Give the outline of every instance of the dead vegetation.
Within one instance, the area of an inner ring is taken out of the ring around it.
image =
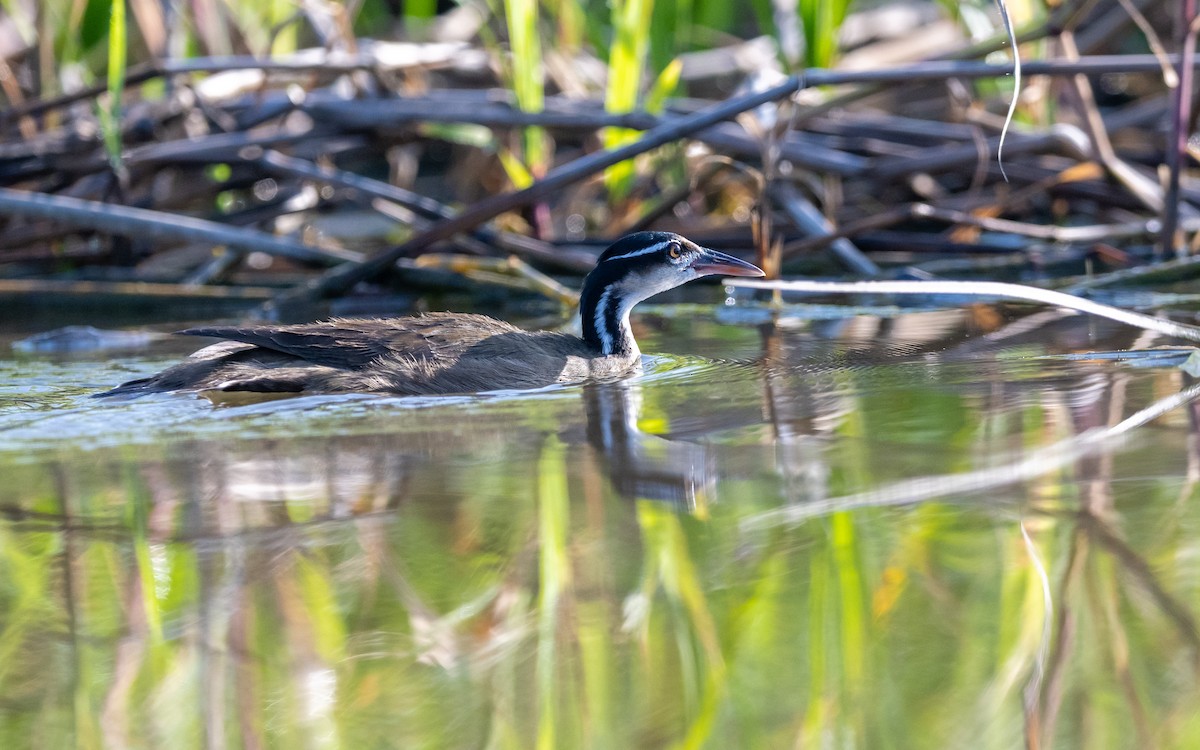
[[[138,62],[124,75],[119,150],[106,145],[102,117],[110,86],[81,87],[72,94],[36,96],[32,56],[8,58],[7,106],[0,114],[0,283],[5,294],[136,295],[139,282],[156,295],[212,296],[214,288],[248,301],[295,302],[348,294],[363,284],[416,290],[464,277],[571,299],[555,278],[584,273],[606,241],[629,230],[650,227],[679,230],[712,247],[757,252],[764,267],[780,273],[880,278],[907,276],[1036,280],[1081,292],[1112,281],[1182,279],[1192,274],[1200,192],[1192,183],[1192,37],[1169,31],[1177,18],[1130,15],[1136,4],[1068,4],[1020,31],[1025,76],[1015,122],[997,159],[1012,67],[1000,36],[972,45],[940,21],[911,26],[860,15],[843,30],[851,47],[840,66],[785,75],[772,38],[756,38],[680,56],[681,96],[665,100],[662,110],[613,113],[602,96],[605,64],[581,49],[572,56],[545,50],[546,99],[539,110],[522,109],[510,87],[504,46],[484,42],[486,22],[442,41],[384,42],[331,33],[320,47],[272,57],[217,56]],[[528,163],[525,185],[519,163],[531,127],[553,156],[547,164]],[[622,187],[604,179],[605,170],[632,159],[633,177]],[[1108,54],[1134,41],[1176,54]],[[638,135],[606,148],[604,133],[615,127]]]

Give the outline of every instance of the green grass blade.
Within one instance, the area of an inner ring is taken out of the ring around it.
[[[848,0],[799,0],[798,12],[803,22],[803,31],[805,39],[804,64],[808,67],[830,67],[837,54],[837,44],[840,28],[845,19],[849,5]]]
[[[111,7],[109,25],[107,88],[107,105],[102,107],[101,118],[104,134],[104,142],[109,160],[114,170],[119,172],[121,168],[122,146],[121,123],[121,105],[126,80],[127,28],[125,4],[124,0],[114,0]]]
[[[509,36],[512,65],[512,86],[519,108],[526,112],[540,112],[544,107],[544,71],[540,39],[538,31],[539,12],[537,0],[506,0],[504,7]],[[544,174],[548,164],[548,152],[545,135],[541,128],[527,127],[523,131],[521,140],[524,164],[533,177]],[[525,177],[509,171],[510,178],[518,188],[525,187],[521,182]]]
[[[613,0],[611,20],[614,32],[614,40],[610,53],[605,102],[606,111],[610,113],[626,113],[636,110],[650,41],[653,0]],[[634,179],[634,165],[631,160],[609,167],[605,175],[606,186],[614,198],[620,199],[628,193]],[[605,133],[605,147],[611,148],[617,147],[637,137],[637,132],[619,128],[608,128]]]

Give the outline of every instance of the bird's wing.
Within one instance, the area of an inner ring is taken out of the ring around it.
[[[469,315],[430,314],[424,316],[390,319],[333,320],[325,322],[279,326],[207,326],[183,330],[181,334],[219,338],[252,345],[291,356],[308,363],[343,369],[361,369],[382,358],[395,357],[418,359],[433,359],[443,356],[451,356],[489,336],[517,329],[485,316]]]
[[[377,342],[355,329],[339,330],[335,328],[310,326],[250,326],[244,327],[208,326],[183,330],[182,334],[217,338],[244,343],[285,354],[310,363],[339,368],[361,368],[387,352]]]

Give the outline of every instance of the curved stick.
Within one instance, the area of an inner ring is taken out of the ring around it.
[[[769,280],[727,279],[723,282],[729,286],[767,289],[789,292],[855,294],[951,294],[1014,299],[1054,305],[1110,319],[1144,329],[1195,342],[1200,342],[1200,327],[1193,326],[1126,310],[1061,292],[1011,283],[983,281],[873,281],[839,282],[808,280]]]

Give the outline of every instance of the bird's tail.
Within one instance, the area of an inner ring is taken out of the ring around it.
[[[148,377],[129,381],[109,390],[97,393],[91,395],[92,398],[110,398],[108,397],[132,399],[158,390],[152,387],[156,379],[153,377]]]

